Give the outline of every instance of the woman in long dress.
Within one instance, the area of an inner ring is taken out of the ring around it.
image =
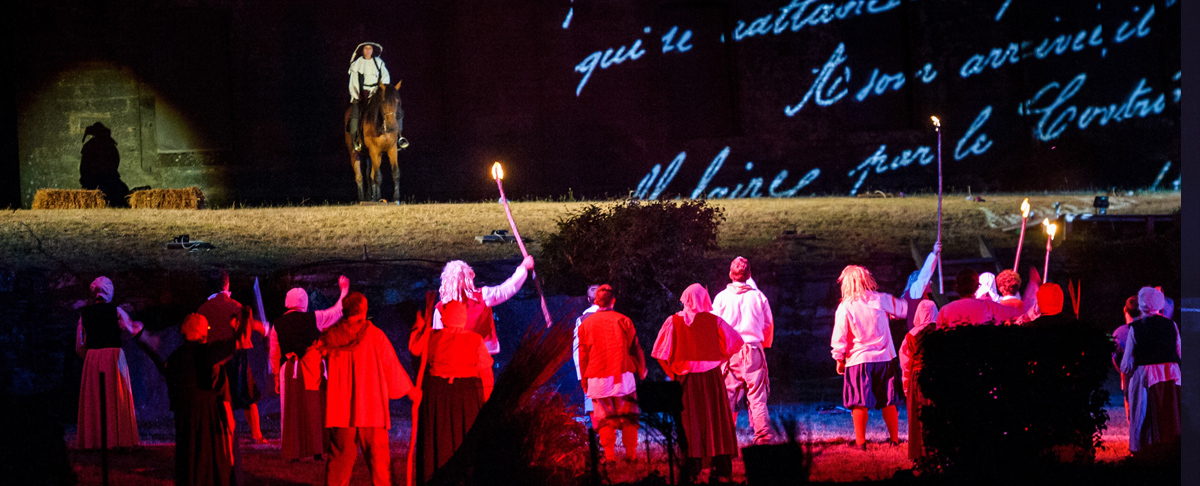
[[[482,336],[473,330],[473,323],[490,310],[481,302],[467,298],[461,294],[455,296],[451,279],[444,279],[444,296],[453,299],[437,302],[436,307],[443,329],[431,329],[418,320],[420,327],[410,334],[409,348],[414,357],[423,356],[427,364],[418,411],[417,434],[414,451],[414,484],[423,484],[432,479],[437,470],[446,463],[462,443],[472,426],[479,411],[492,392],[494,380],[492,370],[493,360]]]
[[[1129,448],[1133,454],[1177,454],[1181,435],[1180,416],[1180,366],[1181,346],[1178,325],[1162,314],[1166,299],[1162,292],[1153,287],[1144,287],[1138,293],[1138,302],[1142,317],[1129,325],[1120,370],[1129,377],[1125,391],[1129,409]]]
[[[707,290],[696,282],[688,287],[681,296],[683,310],[667,318],[660,329],[651,354],[662,366],[668,377],[681,383],[683,391],[681,421],[684,433],[685,479],[694,484],[704,460],[710,460],[712,467],[710,478],[730,482],[732,477],[732,459],[738,451],[732,411],[720,367],[745,344],[738,332],[724,320],[712,313],[712,305]]]
[[[101,447],[101,413],[105,415],[108,447],[132,447],[140,444],[138,430],[127,362],[121,346],[123,335],[137,337],[142,331],[142,323],[131,320],[126,312],[112,303],[114,288],[112,281],[101,275],[90,284],[91,303],[80,310],[76,336],[76,351],[84,359],[78,404],[77,443],[80,448],[88,449]],[[102,389],[104,397],[103,412],[101,401]]]

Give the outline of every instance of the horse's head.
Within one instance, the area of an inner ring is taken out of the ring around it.
[[[401,109],[401,99],[399,91],[402,82],[398,82],[393,86],[389,86],[381,84],[380,91],[382,105],[380,108],[383,124],[383,133],[399,132],[400,122],[403,116]]]

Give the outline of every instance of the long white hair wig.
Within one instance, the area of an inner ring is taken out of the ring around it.
[[[466,262],[459,260],[452,260],[445,265],[441,274],[441,282],[439,290],[440,299],[442,303],[458,300],[465,300],[477,291],[473,281],[476,273]]]

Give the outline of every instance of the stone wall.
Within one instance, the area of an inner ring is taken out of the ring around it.
[[[79,167],[84,129],[97,121],[110,128],[121,158],[120,171],[123,180],[129,187],[148,186],[157,188],[201,186],[209,200],[218,206],[228,200],[224,184],[213,183],[226,177],[229,153],[221,151],[159,153],[156,138],[156,121],[161,104],[158,94],[139,78],[133,70],[113,63],[92,61],[76,64],[45,79],[40,87],[23,101],[21,121],[18,125],[18,141],[20,166],[21,204],[27,208],[38,188],[79,188]]]

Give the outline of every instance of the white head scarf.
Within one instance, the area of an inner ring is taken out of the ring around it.
[[[700,283],[694,283],[685,289],[680,298],[684,308],[679,314],[684,319],[685,323],[690,326],[696,314],[704,312],[712,312],[712,306],[711,299],[706,289]]]
[[[1142,287],[1139,291],[1137,295],[1139,305],[1139,309],[1143,315],[1160,314],[1165,306],[1165,296],[1161,291],[1153,287]]]
[[[285,308],[299,312],[306,312],[308,308],[308,293],[301,288],[291,288],[285,296]]]
[[[985,272],[980,274],[978,278],[979,282],[979,286],[974,295],[978,299],[986,299],[997,303],[1000,299],[995,281],[996,275],[990,272]]]
[[[90,286],[90,290],[94,297],[106,303],[111,302],[114,292],[113,282],[108,278],[104,276],[100,276],[91,282]]]

